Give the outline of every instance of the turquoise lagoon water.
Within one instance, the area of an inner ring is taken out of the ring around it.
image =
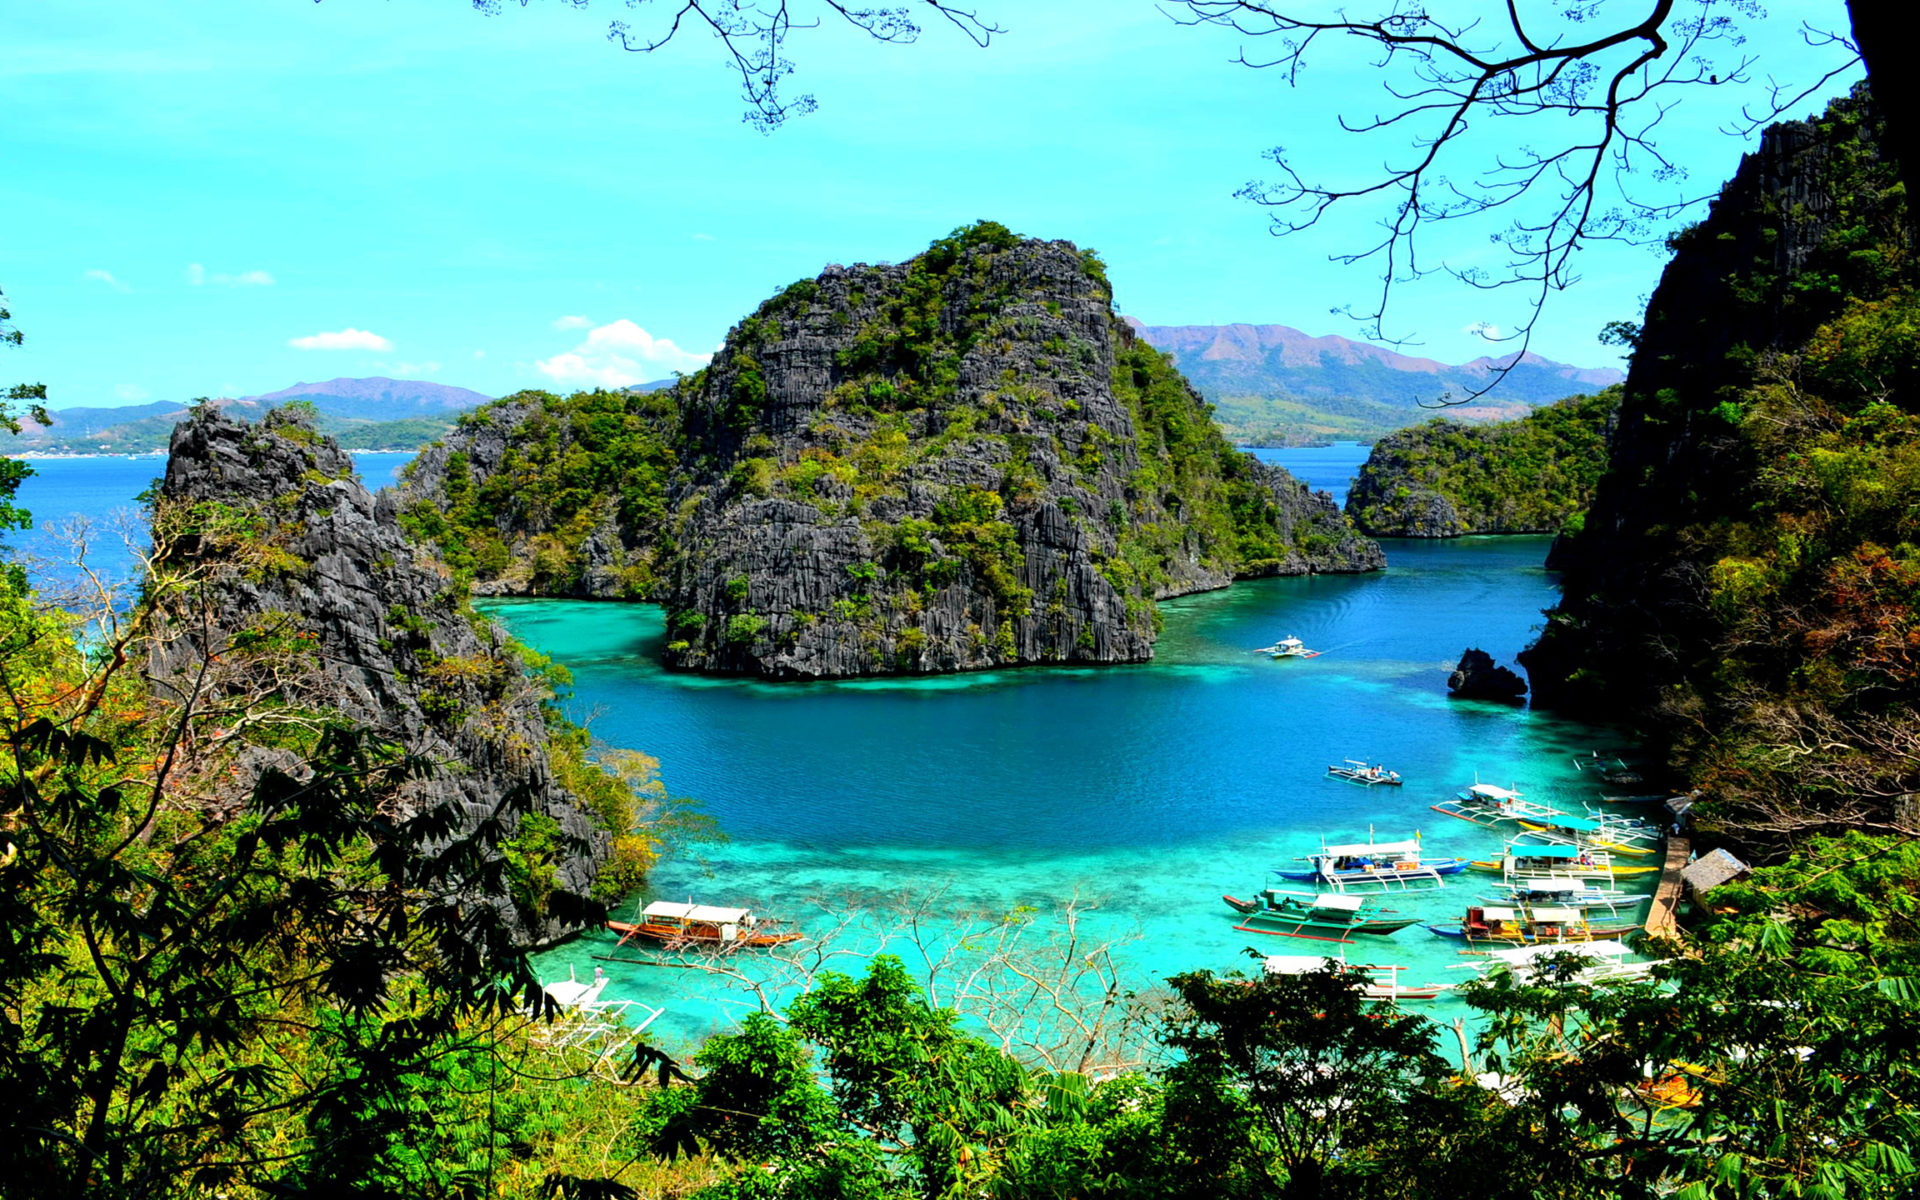
[[[1486,854],[1498,848],[1496,835],[1428,809],[1474,778],[1520,786],[1536,798],[1575,802],[1598,793],[1570,764],[1573,753],[1616,743],[1608,733],[1513,707],[1448,701],[1443,677],[1468,644],[1508,661],[1527,641],[1556,592],[1540,537],[1386,543],[1390,569],[1374,576],[1259,581],[1172,602],[1154,663],[1086,670],[1040,668],[923,680],[777,685],[672,675],[657,667],[663,622],[657,606],[525,600],[488,606],[523,638],[574,669],[572,708],[606,743],[655,755],[672,792],[700,799],[733,840],[657,868],[647,897],[745,905],[822,930],[831,912],[919,897],[942,911],[1002,912],[1029,905],[1043,930],[1071,897],[1100,904],[1087,920],[1095,935],[1134,938],[1120,950],[1132,981],[1147,985],[1177,970],[1247,966],[1242,949],[1256,942],[1267,953],[1320,953],[1323,943],[1239,933],[1220,893],[1251,894],[1276,867],[1332,838],[1421,835],[1433,854]],[[735,1020],[746,1003],[737,989],[693,971],[601,963],[614,939],[596,931],[541,957],[548,978],[608,969],[611,995],[667,1008],[655,1031],[682,1045]],[[164,470],[162,458],[41,459],[20,495],[42,526],[79,514],[102,524]],[[1455,946],[1413,927],[1387,939],[1358,939],[1348,960],[1409,963],[1409,982],[1460,980]],[[1366,449],[1351,445],[1256,452],[1339,495]],[[1390,901],[1433,920],[1452,919],[1487,890],[1479,879],[1456,877],[1447,888]],[[1386,762],[1407,776],[1406,788],[1369,790],[1325,778],[1325,766],[1348,756]],[[1313,660],[1274,661],[1248,651],[1292,634],[1327,653]],[[372,487],[390,483],[409,454],[367,454],[356,461]],[[11,536],[17,549],[54,553],[56,542],[44,528]],[[869,951],[886,919],[876,916],[841,946]],[[131,560],[107,539],[96,558],[117,571]],[[1464,1010],[1445,1000],[1427,1008],[1443,1020]]]
[[[1152,664],[1092,669],[1037,668],[930,679],[780,685],[673,675],[657,666],[663,618],[656,606],[516,600],[486,606],[520,637],[572,668],[577,683],[569,706],[604,742],[657,756],[670,791],[698,798],[733,840],[693,860],[662,863],[644,897],[752,907],[821,931],[836,912],[931,896],[941,911],[1034,909],[1043,931],[1071,898],[1099,903],[1085,925],[1093,934],[1133,938],[1120,953],[1143,986],[1183,969],[1247,967],[1243,950],[1310,955],[1338,947],[1237,931],[1221,893],[1249,896],[1275,868],[1331,839],[1422,837],[1428,854],[1484,857],[1499,849],[1498,835],[1429,809],[1477,778],[1576,806],[1600,791],[1571,761],[1583,750],[1618,747],[1608,732],[1507,706],[1448,700],[1443,681],[1463,648],[1477,645],[1508,661],[1530,638],[1557,591],[1542,565],[1547,538],[1478,538],[1441,543],[1387,542],[1389,569],[1380,575],[1259,581],[1166,604],[1166,628]],[[609,994],[668,1009],[655,1030],[683,1045],[736,1019],[749,1000],[730,984],[689,971],[603,962],[615,939],[595,931],[541,958],[547,978],[610,973]],[[1460,982],[1458,946],[1414,926],[1388,939],[1362,938],[1345,950],[1348,961],[1406,963],[1406,982]],[[1468,875],[1388,902],[1431,921],[1454,920],[1489,891],[1486,876]],[[1387,763],[1407,777],[1406,787],[1369,789],[1327,778],[1325,767],[1348,756]],[[1291,634],[1326,652],[1316,659],[1276,661],[1250,651]],[[1441,1019],[1466,1011],[1446,999],[1428,1008]]]

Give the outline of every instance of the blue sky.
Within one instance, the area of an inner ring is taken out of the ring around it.
[[[1377,79],[1360,63],[1332,58],[1297,89],[1229,62],[1241,42],[1223,30],[1178,28],[1149,3],[1132,0],[978,0],[1008,32],[985,51],[940,28],[912,47],[877,47],[833,28],[795,38],[796,88],[817,94],[821,109],[767,137],[749,128],[714,43],[691,38],[655,56],[628,55],[603,40],[608,19],[641,16],[605,0],[580,9],[548,0],[482,17],[457,0],[64,0],[60,4],[0,0],[0,284],[29,345],[8,355],[0,375],[46,381],[55,407],[259,393],[309,379],[378,374],[426,378],[492,393],[656,378],[693,365],[768,293],[830,262],[903,260],[958,224],[980,217],[1101,251],[1123,309],[1152,324],[1255,322],[1357,337],[1357,326],[1329,309],[1371,298],[1371,275],[1326,261],[1328,250],[1357,244],[1366,227],[1347,218],[1305,237],[1272,238],[1263,212],[1232,193],[1263,173],[1262,150],[1279,142],[1335,168],[1363,166],[1384,154],[1333,134],[1335,105],[1375,104]],[[1615,360],[1594,336],[1607,319],[1637,316],[1662,262],[1645,249],[1609,248],[1587,254],[1579,287],[1555,300],[1534,349],[1587,366]],[[1497,350],[1465,330],[1479,322],[1510,328],[1520,302],[1433,280],[1401,295],[1398,328],[1425,355],[1456,361]],[[1716,92],[1674,111],[1664,143],[1704,189],[1732,172],[1743,144],[1720,133],[1738,98]],[[1809,61],[1794,32],[1800,17],[1839,19],[1841,5],[1773,5],[1748,46],[1777,71]],[[1485,231],[1446,248],[1461,262],[1484,254]]]

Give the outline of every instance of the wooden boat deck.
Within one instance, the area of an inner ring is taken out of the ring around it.
[[[1659,883],[1644,926],[1647,935],[1658,937],[1672,937],[1678,934],[1676,911],[1683,893],[1682,872],[1688,864],[1690,856],[1690,840],[1683,837],[1669,837],[1666,844],[1666,855]]]

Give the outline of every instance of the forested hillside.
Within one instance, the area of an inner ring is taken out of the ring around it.
[[[1149,659],[1159,624],[1154,601],[1251,577],[1377,570],[1383,559],[1324,496],[1230,446],[1173,365],[1116,318],[1100,260],[1068,243],[1023,239],[989,221],[957,230],[901,265],[838,267],[784,289],[736,327],[711,365],[667,392],[515,396],[466,418],[445,444],[424,453],[407,481],[408,521],[486,592],[659,598],[670,610],[669,662],[684,668],[796,677],[940,672],[1039,662],[1119,662]]]
[[[1554,552],[1565,573],[1565,597],[1527,661],[1538,699],[1583,710],[1637,713],[1685,779],[1708,790],[1728,838],[1773,847],[1818,829],[1920,825],[1902,799],[1920,785],[1920,434],[1912,216],[1896,167],[1881,153],[1882,119],[1863,90],[1814,121],[1772,127],[1701,223],[1682,233],[1640,332],[1611,459],[1583,528]]]
[[[1358,528],[1372,536],[1443,537],[1482,533],[1558,533],[1568,522],[1580,520],[1607,462],[1608,442],[1621,397],[1617,387],[1592,396],[1574,397],[1538,409],[1519,420],[1471,425],[1441,417],[1377,440],[1347,499],[1346,510]]]

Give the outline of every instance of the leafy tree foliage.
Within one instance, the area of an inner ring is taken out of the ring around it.
[[[1349,512],[1366,532],[1383,536],[1422,526],[1436,496],[1457,517],[1442,534],[1493,532],[1553,532],[1583,514],[1607,465],[1607,437],[1619,407],[1620,391],[1616,386],[1593,396],[1575,397],[1541,408],[1516,421],[1470,425],[1438,418],[1377,441],[1349,498]]]

